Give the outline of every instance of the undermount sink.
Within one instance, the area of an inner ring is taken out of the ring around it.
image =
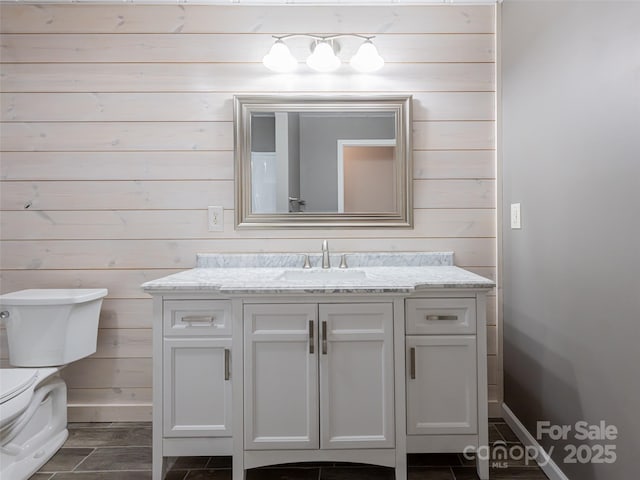
[[[287,281],[316,281],[323,282],[344,281],[363,280],[367,278],[366,272],[362,270],[342,269],[332,269],[297,269],[284,271],[278,278],[278,280]]]

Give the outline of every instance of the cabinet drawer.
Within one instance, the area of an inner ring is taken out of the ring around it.
[[[219,336],[231,336],[231,311],[230,302],[223,300],[166,300],[163,306],[163,334],[171,336],[191,336],[196,335]]]
[[[410,335],[431,334],[472,334],[476,332],[475,298],[451,298],[449,299],[406,299],[406,334]]]

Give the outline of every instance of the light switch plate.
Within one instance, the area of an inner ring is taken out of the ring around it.
[[[511,206],[511,215],[510,217],[511,229],[521,229],[521,207],[520,203],[512,203]]]
[[[208,206],[208,231],[224,231],[224,215],[222,206]]]

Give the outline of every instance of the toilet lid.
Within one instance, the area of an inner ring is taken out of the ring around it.
[[[38,380],[38,369],[22,368],[17,369],[0,369],[0,404],[5,403],[29,388]]]
[[[108,293],[108,289],[101,288],[97,289],[27,289],[0,295],[0,305],[8,306],[57,305],[83,303],[105,297]]]

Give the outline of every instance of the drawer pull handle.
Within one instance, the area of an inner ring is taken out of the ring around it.
[[[454,321],[458,320],[458,316],[456,315],[426,315],[426,321]]]
[[[415,354],[416,356],[416,351],[415,347],[411,347],[413,348],[410,348],[410,378],[415,380],[416,376],[416,359]]]
[[[323,320],[322,325],[322,354],[326,355],[327,353],[327,322]]]
[[[224,349],[224,378],[227,382],[230,378],[230,350],[228,349]]]
[[[313,320],[309,320],[309,354],[314,354],[314,324]]]
[[[182,321],[189,324],[191,326],[212,326],[215,320],[215,316],[211,315],[207,316],[208,315],[191,315],[182,317]]]

